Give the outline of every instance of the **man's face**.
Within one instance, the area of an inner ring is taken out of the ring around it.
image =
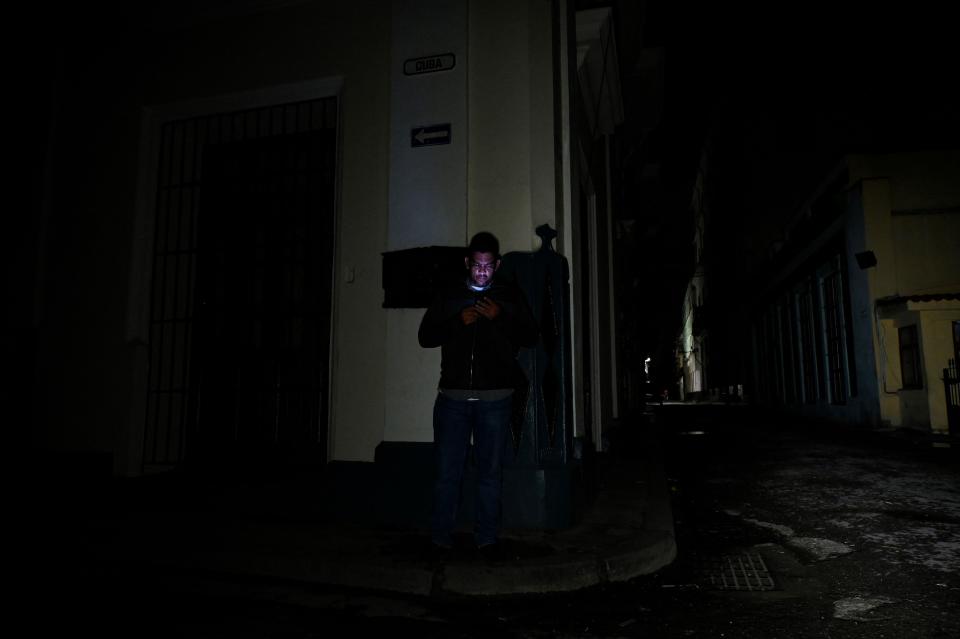
[[[465,263],[469,273],[470,284],[479,287],[484,287],[489,284],[500,263],[491,252],[475,252],[465,259]]]

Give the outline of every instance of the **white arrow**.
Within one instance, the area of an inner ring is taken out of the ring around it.
[[[438,131],[427,133],[421,130],[416,133],[415,138],[417,142],[423,144],[427,140],[446,137],[449,135],[449,131]]]

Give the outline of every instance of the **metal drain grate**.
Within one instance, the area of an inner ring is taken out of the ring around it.
[[[775,583],[761,556],[755,553],[748,553],[735,555],[725,555],[718,558],[705,559],[701,568],[706,586],[722,590],[755,591],[767,591],[776,589]]]

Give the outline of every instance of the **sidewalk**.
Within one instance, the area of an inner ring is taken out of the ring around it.
[[[469,534],[464,532],[461,547],[442,563],[431,558],[427,534],[423,531],[395,530],[318,521],[297,522],[291,517],[232,517],[206,509],[180,509],[139,504],[130,512],[102,512],[88,519],[77,540],[90,563],[141,572],[154,570],[169,574],[214,574],[284,580],[422,595],[503,595],[571,591],[607,582],[623,581],[654,572],[672,562],[676,555],[672,511],[658,442],[652,432],[632,432],[622,440],[633,449],[617,455],[601,455],[598,461],[598,490],[577,525],[561,531],[504,530],[502,536],[503,558],[493,562],[482,559],[469,546]]]

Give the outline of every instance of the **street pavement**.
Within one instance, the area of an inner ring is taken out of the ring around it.
[[[662,569],[677,556],[669,494],[655,428],[648,415],[613,428],[630,454],[600,455],[597,460],[596,487],[573,526],[559,531],[504,529],[497,557],[481,557],[470,542],[469,529],[458,530],[456,548],[445,557],[436,557],[426,531],[331,521],[298,513],[295,499],[287,511],[281,506],[264,513],[242,505],[263,501],[264,495],[244,494],[245,485],[211,488],[157,477],[122,481],[80,491],[75,488],[62,514],[69,531],[69,545],[89,569],[120,573],[159,573],[189,577],[206,574],[355,588],[423,596],[491,596],[572,591],[606,583],[622,582]],[[279,484],[270,487],[276,495],[303,492],[309,488]]]
[[[960,452],[956,438],[908,429],[874,429],[721,405],[666,406],[659,412],[677,535],[678,560],[656,575],[662,586],[677,592],[673,599],[645,602],[651,613],[636,619],[648,636],[725,636],[754,637],[960,637]],[[696,608],[695,618],[682,617],[678,610]],[[759,571],[748,564],[758,558]]]
[[[799,422],[740,406],[669,404],[655,408],[656,427],[609,429],[608,452],[598,462],[597,498],[575,527],[564,531],[505,531],[505,553],[497,562],[486,562],[469,549],[469,531],[461,531],[462,547],[443,563],[431,557],[424,532],[337,525],[290,508],[316,492],[314,485],[284,486],[287,497],[270,510],[261,506],[270,494],[244,485],[227,492],[185,484],[173,491],[166,482],[75,482],[34,501],[36,518],[27,518],[36,536],[23,552],[32,574],[15,589],[32,602],[33,629],[46,623],[63,632],[85,627],[101,636],[111,627],[122,636],[319,636],[405,630],[423,637],[575,637],[616,636],[673,637],[960,637],[960,465],[955,441],[913,431],[849,428],[815,421]],[[717,582],[717,574],[731,575],[729,559],[761,562],[748,585]],[[668,547],[656,553],[655,533],[657,516],[670,520]],[[661,503],[659,516],[650,489],[662,480]],[[718,574],[716,559],[728,561]]]

